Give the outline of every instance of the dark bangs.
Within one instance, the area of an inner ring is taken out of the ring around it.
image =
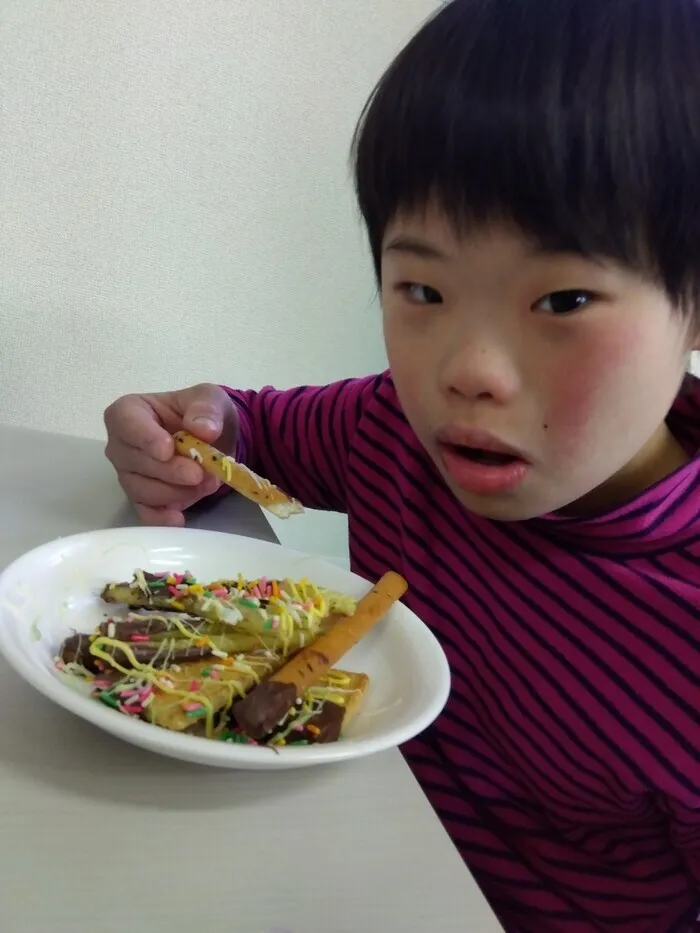
[[[651,277],[679,305],[700,300],[700,0],[453,0],[422,28],[382,77],[360,119],[353,147],[356,188],[378,274],[383,234],[396,213],[421,209],[435,200],[460,232],[488,221],[509,221],[545,247],[608,257]]]

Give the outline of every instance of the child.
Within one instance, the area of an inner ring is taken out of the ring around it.
[[[410,580],[407,602],[438,634],[452,664],[453,688],[448,707],[434,726],[404,749],[409,764],[509,933],[682,932],[693,929],[700,899],[700,386],[685,373],[700,332],[700,3],[696,0],[453,0],[423,27],[384,75],[362,118],[355,144],[356,183],[380,285],[390,372],[313,389],[236,391],[209,386],[119,400],[107,411],[108,454],[145,522],[177,524],[187,506],[215,489],[196,464],[174,456],[169,432],[184,427],[233,453],[313,508],[348,512],[352,567],[370,581],[393,568]]]

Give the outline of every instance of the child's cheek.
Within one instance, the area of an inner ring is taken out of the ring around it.
[[[630,392],[630,381],[639,367],[635,362],[636,342],[634,334],[609,332],[604,335],[591,335],[591,339],[578,343],[576,357],[558,368],[554,382],[549,388],[545,437],[556,444],[561,457],[577,461],[582,457],[590,458],[603,441],[610,441],[610,432],[614,425],[621,400]]]

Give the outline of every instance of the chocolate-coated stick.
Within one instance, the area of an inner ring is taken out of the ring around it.
[[[328,632],[300,651],[276,673],[251,690],[234,708],[235,719],[245,733],[255,739],[263,739],[285,715],[304,691],[316,683],[362,638],[380,621],[407,590],[407,582],[399,575],[390,571],[358,603],[354,615],[339,619]]]

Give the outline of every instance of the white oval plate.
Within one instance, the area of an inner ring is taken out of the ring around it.
[[[450,678],[448,663],[436,639],[420,619],[401,603],[395,606],[384,620],[342,660],[343,668],[369,674],[371,681],[364,707],[351,723],[344,738],[336,743],[272,749],[221,742],[172,732],[124,715],[88,697],[76,678],[74,687],[55,671],[52,660],[61,643],[72,630],[89,632],[104,618],[107,608],[98,597],[106,582],[130,579],[135,569],[189,571],[202,580],[230,577],[240,573],[249,578],[307,578],[316,583],[360,598],[370,585],[359,577],[322,560],[255,539],[204,530],[137,527],[90,532],[53,541],[22,556],[0,575],[0,649],[19,675],[54,702],[125,741],[174,758],[213,766],[259,770],[295,768],[358,758],[399,745],[424,730],[440,714],[449,694]]]

